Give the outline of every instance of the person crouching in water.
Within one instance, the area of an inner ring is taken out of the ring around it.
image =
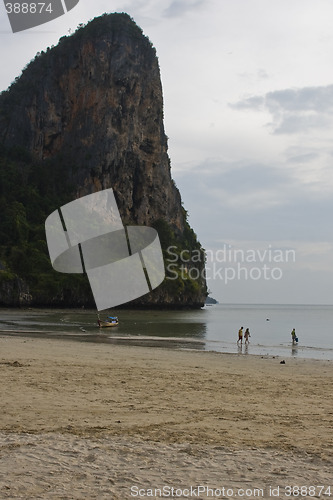
[[[245,343],[249,343],[249,337],[251,337],[250,333],[249,328],[247,328],[244,334],[245,342]]]
[[[238,334],[238,339],[237,344],[239,344],[239,341],[242,345],[243,339],[243,326],[239,329]]]

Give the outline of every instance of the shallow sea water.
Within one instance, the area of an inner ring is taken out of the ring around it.
[[[119,316],[119,326],[101,330],[97,328],[97,313],[91,310],[33,309],[0,309],[0,335],[43,337],[69,339],[87,342],[127,344],[223,352],[243,355],[252,354],[266,356],[294,357],[333,360],[333,336],[331,332],[333,321],[333,306],[285,305],[250,305],[218,304],[193,311],[177,311],[113,310],[110,314]],[[249,327],[251,333],[250,344],[237,346],[238,330],[241,326],[245,328]],[[297,346],[292,345],[290,332],[295,327],[299,342]],[[107,315],[100,313],[101,320]]]

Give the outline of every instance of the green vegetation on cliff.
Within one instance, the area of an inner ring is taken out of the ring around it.
[[[54,271],[51,265],[48,253],[45,235],[44,223],[49,214],[60,206],[72,200],[73,186],[69,184],[68,174],[70,170],[65,163],[50,161],[40,164],[32,160],[27,152],[19,148],[8,150],[0,148],[0,260],[1,264],[0,277],[0,303],[7,305],[17,305],[18,301],[16,297],[2,297],[1,290],[7,283],[19,278],[26,284],[34,303],[46,305],[62,305],[67,298],[69,304],[78,305],[85,303],[93,305],[88,280],[82,275],[67,275]],[[18,290],[14,288],[14,294]]]

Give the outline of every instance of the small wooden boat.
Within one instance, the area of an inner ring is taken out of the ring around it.
[[[99,317],[97,321],[99,329],[100,328],[106,328],[118,326],[119,322],[117,317],[109,317],[105,320],[100,320]]]

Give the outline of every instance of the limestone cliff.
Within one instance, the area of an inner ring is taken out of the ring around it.
[[[187,224],[179,193],[171,177],[166,137],[163,122],[163,99],[158,62],[154,48],[142,31],[127,14],[110,14],[95,19],[72,35],[61,39],[58,45],[40,54],[23,70],[22,74],[9,89],[0,95],[0,142],[7,155],[19,151],[29,155],[27,171],[31,171],[31,162],[44,170],[49,169],[50,181],[58,172],[67,188],[71,186],[71,199],[112,187],[115,193],[120,212],[125,224],[158,225],[162,221],[166,222],[179,248],[187,243],[196,248],[200,246]],[[200,278],[191,290],[180,287],[176,293],[170,292],[172,287],[163,287],[144,298],[143,303],[190,305],[197,306],[204,303],[206,292],[205,280]],[[61,190],[61,183],[57,177],[54,182],[56,191]],[[203,262],[199,267],[202,272]]]

